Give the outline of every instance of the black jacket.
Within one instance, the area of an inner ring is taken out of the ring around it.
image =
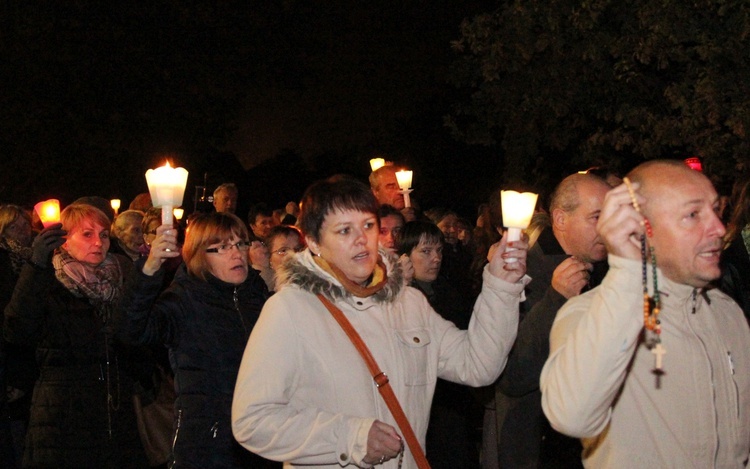
[[[35,345],[40,374],[33,393],[23,467],[142,467],[147,464],[138,435],[132,402],[133,388],[133,350],[118,343],[113,336],[111,323],[107,325],[87,299],[74,296],[55,277],[53,267],[42,269],[29,264],[23,268],[12,297],[5,309],[3,337],[13,345]],[[123,270],[131,265],[130,260],[118,259]]]
[[[722,268],[722,276],[719,283],[721,290],[731,296],[740,306],[749,322],[750,322],[750,256],[746,249],[741,234],[726,248],[722,254],[721,264]]]
[[[122,331],[130,341],[140,344],[166,344],[169,348],[170,361],[175,377],[176,403],[175,442],[173,448],[174,467],[263,467],[264,462],[238,445],[233,438],[231,427],[231,403],[238,371],[247,340],[269,294],[264,282],[257,273],[251,269],[245,282],[238,286],[226,283],[212,276],[205,281],[188,274],[184,265],[180,267],[171,285],[160,295],[162,270],[152,277],[141,273],[145,258],[136,262],[136,272],[122,302]]]
[[[526,290],[526,301],[521,304],[521,319],[517,338],[497,387],[496,402],[498,429],[498,450],[501,467],[536,467],[581,468],[581,444],[576,440],[562,435],[552,429],[543,414],[539,381],[542,369],[549,354],[549,335],[557,312],[568,300],[551,286],[554,270],[569,257],[564,251],[555,237],[551,226],[543,230],[534,246],[529,250],[527,258],[527,273],[532,279]],[[589,289],[597,286],[605,275],[608,267],[606,262],[597,262],[589,282]]]

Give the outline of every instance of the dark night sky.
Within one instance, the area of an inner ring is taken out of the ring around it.
[[[380,136],[407,118],[421,100],[427,99],[444,84],[446,71],[452,57],[449,42],[459,36],[458,26],[463,18],[482,11],[490,2],[445,2],[399,2],[386,6],[382,3],[321,2],[320,6],[310,10],[303,20],[305,33],[291,39],[290,48],[294,51],[289,58],[291,69],[298,68],[300,76],[287,76],[288,82],[249,91],[240,129],[232,138],[229,147],[246,167],[275,154],[282,148],[290,148],[307,153],[360,145],[376,145]]]
[[[0,9],[0,149],[4,170],[0,175],[0,201],[28,202],[59,193],[65,200],[93,194],[126,199],[145,189],[144,170],[160,164],[166,154],[176,155],[175,162],[188,168],[194,185],[203,173],[219,168],[213,176],[222,179],[289,149],[306,157],[328,152],[366,161],[366,153],[394,147],[394,141],[415,147],[423,144],[416,138],[409,142],[410,120],[427,113],[438,123],[446,106],[432,104],[445,99],[445,76],[453,56],[449,42],[458,38],[461,19],[493,9],[495,2],[472,0],[457,2],[404,1],[397,2],[303,1],[250,2],[234,0],[212,2],[156,0],[138,5],[118,5],[89,0],[36,5],[7,1]],[[447,179],[452,168],[444,168]]]

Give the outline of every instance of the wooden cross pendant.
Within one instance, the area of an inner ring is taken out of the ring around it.
[[[658,343],[650,350],[655,356],[655,370],[660,371],[662,370],[662,365],[663,357],[666,353],[666,349],[660,344],[662,343]]]

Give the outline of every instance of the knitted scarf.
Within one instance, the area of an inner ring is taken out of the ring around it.
[[[55,269],[56,278],[75,296],[81,298],[88,298],[89,302],[99,311],[100,315],[106,315],[108,310],[107,306],[114,302],[119,296],[123,285],[123,276],[118,262],[109,253],[103,262],[96,266],[86,265],[76,260],[64,250],[60,249],[53,257],[53,265]],[[108,319],[106,316],[101,319]]]
[[[30,247],[26,247],[14,240],[10,238],[2,237],[0,240],[0,249],[4,250],[8,252],[12,267],[13,270],[16,275],[20,275],[20,272],[25,262],[31,258],[32,251]]]

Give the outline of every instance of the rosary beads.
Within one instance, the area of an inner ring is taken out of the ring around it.
[[[642,270],[643,300],[643,315],[645,340],[647,348],[655,355],[655,373],[662,373],[662,365],[663,355],[667,352],[661,343],[661,323],[659,316],[661,309],[661,303],[658,285],[656,255],[653,247],[647,247],[646,238],[653,235],[652,228],[648,220],[644,218],[645,234],[640,235]],[[628,189],[633,206],[638,213],[642,213],[629,179],[625,177],[624,182]],[[648,295],[648,268],[649,260],[652,266],[653,286],[653,296]]]

